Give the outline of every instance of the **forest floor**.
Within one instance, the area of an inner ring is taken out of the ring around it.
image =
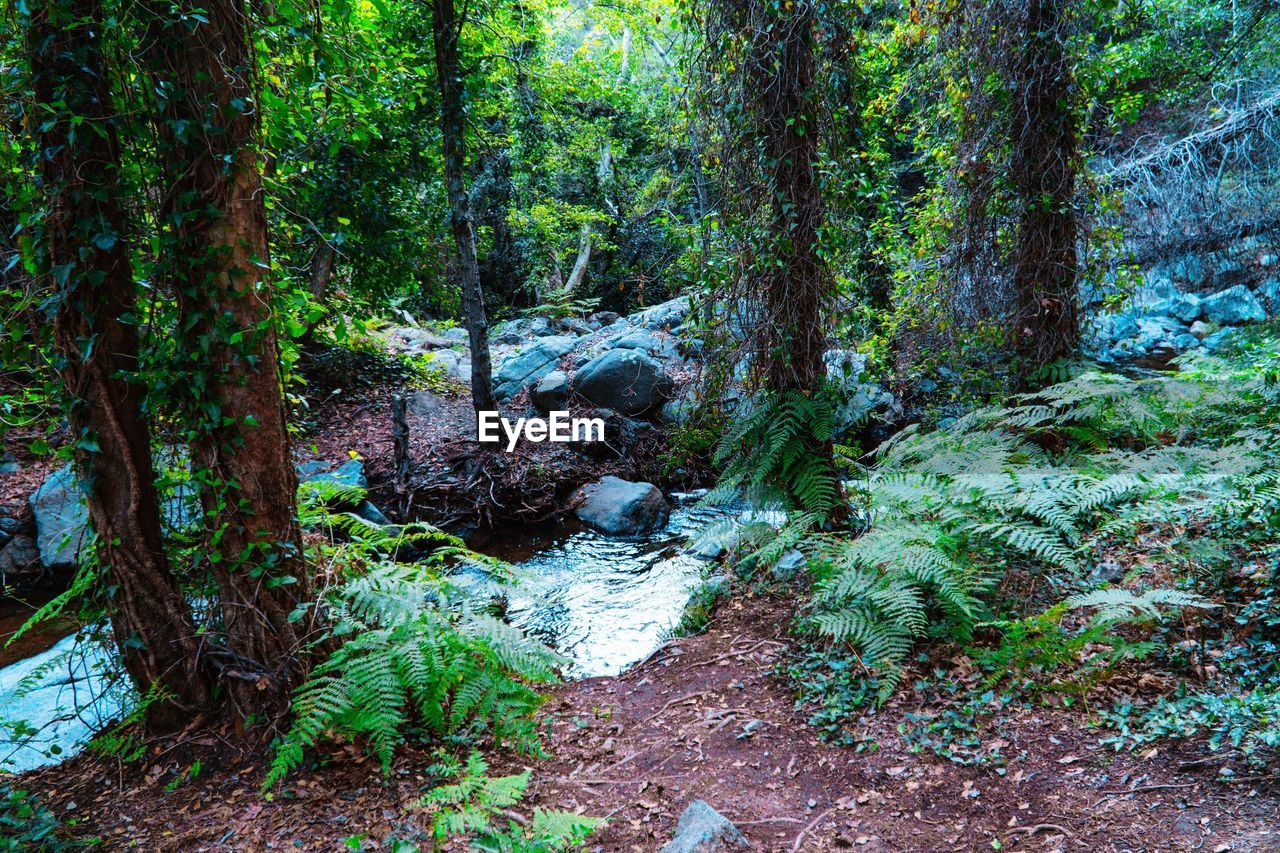
[[[671,838],[678,815],[692,799],[704,799],[732,820],[760,850],[1280,850],[1280,790],[1274,777],[1218,779],[1222,758],[1206,762],[1191,746],[1136,754],[1105,749],[1082,711],[1036,708],[1005,715],[985,736],[1012,758],[1001,774],[991,768],[965,767],[905,746],[897,728],[918,698],[909,691],[863,723],[858,740],[877,747],[859,750],[824,744],[775,667],[789,649],[787,597],[738,597],[723,604],[705,634],[670,641],[644,663],[617,677],[597,678],[555,686],[544,710],[548,760],[490,755],[495,772],[534,771],[522,812],[535,805],[609,817],[608,826],[591,837],[588,850],[655,851]],[[375,761],[353,747],[340,748],[331,761],[296,772],[268,799],[259,792],[267,754],[238,752],[219,735],[204,733],[192,740],[157,742],[133,765],[88,754],[27,776],[23,782],[82,834],[101,836],[107,849],[182,850],[340,850],[347,839],[423,838],[429,815],[415,804],[429,784],[431,752],[413,747],[401,751],[385,779]]]

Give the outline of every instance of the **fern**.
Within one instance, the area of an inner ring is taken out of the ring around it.
[[[440,570],[449,560],[472,559],[457,540],[426,525],[411,525],[392,531],[374,526],[367,530],[354,523],[346,530],[360,534],[335,557],[352,575],[327,598],[333,637],[345,640],[294,694],[292,729],[281,739],[263,787],[275,785],[305,758],[305,750],[328,738],[363,739],[377,756],[385,772],[407,731],[418,730],[429,736],[487,734],[493,741],[536,753],[540,748],[532,716],[543,700],[531,685],[553,681],[562,658],[486,613]],[[431,561],[403,565],[379,557],[379,552],[392,552],[407,540],[435,547]]]
[[[432,832],[438,843],[456,836],[471,835],[473,849],[498,853],[553,853],[581,846],[589,834],[603,824],[603,820],[567,812],[536,809],[530,822],[525,827],[512,820],[504,826],[494,825],[494,819],[522,800],[529,781],[529,772],[500,777],[488,777],[488,765],[479,752],[472,752],[464,768],[452,757],[446,756],[431,769],[436,776],[457,777],[455,782],[434,788],[421,798],[420,805],[433,811]]]
[[[881,698],[902,678],[900,668],[918,639],[930,633],[966,638],[986,610],[984,594],[1001,572],[1015,566],[1067,584],[1081,577],[1081,566],[1099,541],[1140,524],[1179,523],[1226,513],[1268,524],[1280,508],[1280,479],[1271,461],[1267,439],[1274,443],[1280,390],[1256,377],[1232,374],[1222,363],[1201,363],[1187,375],[1140,381],[1090,371],[1014,402],[1012,406],[974,411],[945,429],[926,433],[911,426],[877,449],[875,465],[862,471],[862,484],[853,490],[870,525],[865,535],[853,541],[823,533],[811,533],[800,549],[823,556],[810,562],[818,581],[808,620],[820,635],[853,648],[882,679]],[[1094,619],[1100,626],[1157,615],[1161,607],[1211,607],[1212,603],[1188,593],[1157,589],[1138,596],[1123,590],[1108,590],[1070,598],[1067,606],[1096,608]],[[787,427],[770,412],[740,426],[734,441],[746,440],[767,425],[785,436]]]
[[[825,519],[836,507],[841,488],[829,454],[822,451],[833,442],[834,412],[828,396],[821,393],[811,397],[798,391],[791,391],[778,396],[765,398],[751,407],[743,406],[738,418],[721,439],[713,458],[713,463],[724,471],[719,484],[706,497],[707,502],[720,503],[741,499],[758,506],[776,506],[818,515]]]
[[[1102,627],[1148,619],[1157,619],[1160,615],[1160,607],[1210,609],[1217,608],[1217,604],[1193,593],[1163,588],[1150,590],[1138,595],[1126,589],[1115,587],[1108,587],[1103,589],[1070,597],[1065,603],[1069,609],[1096,608],[1092,618],[1092,624]]]

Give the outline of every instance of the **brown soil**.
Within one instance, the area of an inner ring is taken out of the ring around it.
[[[680,812],[693,798],[705,799],[736,823],[759,850],[1280,850],[1280,809],[1274,779],[1238,775],[1231,785],[1214,780],[1222,759],[1186,766],[1188,756],[1157,749],[1138,755],[1101,748],[1079,711],[1033,709],[1005,719],[1003,728],[986,734],[1013,757],[1005,772],[957,766],[928,753],[914,754],[903,747],[896,727],[919,700],[910,693],[864,723],[860,740],[879,747],[862,751],[822,743],[773,671],[790,643],[785,630],[789,604],[778,598],[738,598],[723,607],[705,635],[670,642],[646,662],[618,678],[600,678],[559,686],[546,707],[548,760],[535,761],[507,755],[492,757],[495,772],[533,767],[533,782],[521,812],[537,805],[609,816],[609,825],[592,837],[589,849],[653,851],[669,840]],[[373,760],[351,747],[294,776],[268,800],[257,792],[266,759],[260,753],[238,754],[215,734],[193,741],[156,743],[136,766],[86,755],[23,779],[83,833],[103,836],[106,849],[185,850],[337,849],[351,836],[415,838],[426,827],[426,815],[414,805],[426,784],[430,753],[414,746],[403,751],[385,780]],[[199,756],[204,772],[165,791]]]

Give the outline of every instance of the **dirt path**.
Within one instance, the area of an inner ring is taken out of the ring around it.
[[[1178,772],[1181,757],[1160,750],[1146,758],[1099,748],[1079,712],[1029,711],[995,736],[1011,759],[1004,774],[952,764],[929,753],[913,754],[902,747],[896,728],[910,699],[868,719],[860,736],[881,748],[861,751],[822,744],[772,671],[785,646],[786,602],[748,597],[725,604],[705,635],[673,641],[649,661],[618,678],[601,678],[560,686],[546,707],[549,760],[533,763],[534,778],[527,806],[566,808],[611,818],[588,849],[655,851],[670,838],[680,811],[694,798],[705,799],[736,823],[759,850],[1280,850],[1280,807],[1274,782],[1239,780],[1231,786],[1213,781],[1221,761]],[[284,789],[265,801],[256,791],[265,760],[259,755],[237,756],[214,735],[192,744],[156,744],[136,767],[88,756],[28,776],[23,783],[42,794],[63,818],[76,820],[84,832],[104,837],[106,849],[183,850],[340,849],[346,838],[412,838],[424,828],[424,814],[415,808],[431,758],[427,750],[406,749],[384,782],[373,761],[351,748],[292,776]],[[190,781],[172,783],[199,756],[203,771]],[[518,770],[529,762],[495,757],[494,771]]]

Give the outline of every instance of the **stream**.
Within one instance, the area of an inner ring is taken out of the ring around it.
[[[514,564],[520,583],[508,592],[508,620],[570,659],[565,676],[579,678],[616,674],[655,651],[679,620],[693,588],[699,583],[706,560],[685,551],[689,539],[707,525],[725,518],[725,511],[695,506],[696,495],[674,495],[672,516],[665,527],[639,537],[609,537],[576,524],[573,520],[513,531],[496,531],[477,536],[469,543],[475,550]],[[98,642],[71,635],[50,637],[37,648],[23,649],[28,656],[0,669],[0,771],[19,772],[58,762],[76,754],[94,733],[117,716],[128,701],[128,691],[115,678],[112,654]]]

